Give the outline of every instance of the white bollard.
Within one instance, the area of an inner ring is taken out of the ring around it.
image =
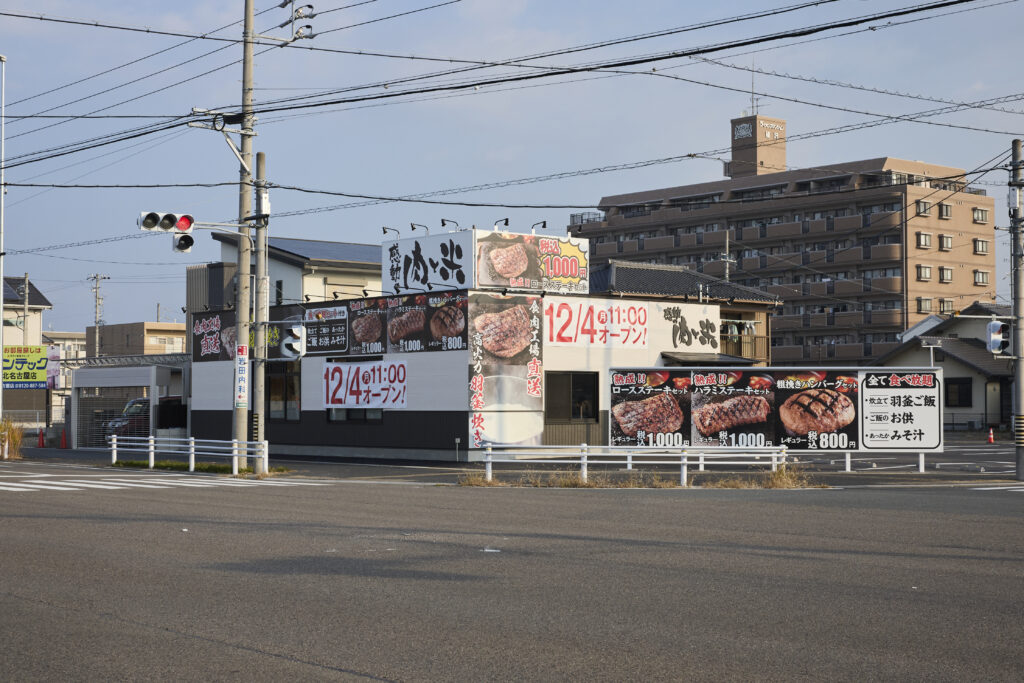
[[[232,439],[232,476],[238,476],[238,439]]]
[[[845,472],[852,472],[851,465],[851,453],[846,451],[845,456]]]
[[[151,434],[148,438],[148,461],[149,469],[154,469],[155,465],[155,442],[154,438]]]
[[[681,487],[687,487],[687,473],[688,453],[686,449],[683,449],[681,455],[681,464],[680,483]]]
[[[587,459],[588,453],[588,447],[586,443],[582,443],[581,446],[581,453],[580,476],[583,482],[588,482],[588,463]]]
[[[117,463],[117,436],[112,434],[111,439],[111,449],[112,465]]]
[[[263,458],[263,472],[269,476],[269,442],[265,439],[262,443],[261,447]]]
[[[632,452],[628,452],[630,453],[627,453],[627,468],[626,466],[627,471],[631,470],[633,469],[632,456]]]
[[[778,455],[776,452],[772,452],[771,457],[771,471],[773,472],[777,471],[778,461]]]
[[[485,481],[490,482],[492,481],[493,472],[492,461],[492,449],[490,445],[486,446],[485,463]]]
[[[194,437],[189,437],[189,472],[194,472],[195,466],[195,441]]]
[[[919,472],[924,473],[925,471],[925,455],[922,451],[919,455]]]
[[[699,453],[699,471],[705,471],[705,456],[704,452],[700,452],[702,453]]]

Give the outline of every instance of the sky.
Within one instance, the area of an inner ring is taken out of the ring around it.
[[[1017,43],[1024,5],[1016,0],[982,0],[800,37],[765,40],[740,48],[729,43],[920,5],[923,0],[860,0],[697,3],[674,0],[370,0],[318,0],[310,23],[318,36],[287,47],[256,46],[254,106],[294,108],[258,114],[254,151],[265,152],[270,183],[319,191],[389,198],[453,190],[430,198],[452,202],[534,206],[517,208],[379,202],[278,188],[272,191],[272,236],[380,244],[384,225],[408,235],[411,222],[439,230],[442,218],[485,229],[507,217],[514,232],[546,220],[549,232],[563,235],[571,213],[587,210],[607,195],[721,179],[731,119],[751,110],[786,120],[789,137],[870,121],[883,124],[787,142],[790,168],[833,167],[844,161],[890,156],[973,170],[1004,164],[1014,137],[1024,137],[1024,83],[1010,48]],[[241,101],[241,44],[125,30],[130,28],[240,40],[244,2],[0,0],[0,54],[6,56],[6,158],[5,275],[28,275],[54,306],[44,317],[44,330],[81,331],[95,319],[91,275],[101,274],[102,319],[112,323],[161,320],[184,321],[185,267],[220,260],[220,245],[202,231],[191,254],[173,254],[168,236],[142,233],[135,224],[141,210],[189,212],[203,222],[228,222],[237,217],[239,164],[219,132],[177,125],[194,108],[236,110]],[[499,84],[482,81],[538,74],[542,67],[581,67],[701,48],[704,54]],[[256,31],[283,39],[289,10],[270,0],[256,0]],[[1007,226],[1005,168],[972,177],[996,200],[996,226]],[[997,110],[975,106],[909,121],[890,118],[1007,96]],[[1008,242],[1001,232],[996,252],[998,294],[1008,295]],[[453,74],[455,70],[603,43],[616,44]],[[140,128],[147,134],[81,151],[81,143]],[[295,106],[314,100],[388,96],[313,108]],[[160,187],[45,188],[33,184]],[[416,94],[406,91],[457,84],[469,87]],[[749,16],[804,4],[816,5],[755,18]]]

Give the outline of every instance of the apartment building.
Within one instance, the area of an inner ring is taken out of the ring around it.
[[[732,158],[726,165],[726,180],[603,197],[598,211],[571,215],[569,234],[591,239],[591,260],[595,266],[615,259],[682,266],[776,295],[785,301],[770,324],[773,364],[851,364],[875,359],[897,347],[900,333],[929,315],[951,313],[976,301],[994,301],[996,291],[994,249],[994,200],[972,186],[963,169],[886,157],[785,171],[786,121],[757,115],[732,120]]]

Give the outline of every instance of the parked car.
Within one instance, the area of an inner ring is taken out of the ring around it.
[[[146,398],[137,398],[129,400],[123,409],[120,416],[107,423],[107,436],[150,436],[150,400]],[[185,407],[180,396],[169,396],[159,398],[156,428],[161,429],[186,426],[186,416]]]

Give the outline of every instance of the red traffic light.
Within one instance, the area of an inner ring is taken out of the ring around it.
[[[187,232],[191,230],[194,220],[192,216],[186,214],[180,216],[175,224],[174,229],[183,232]]]

